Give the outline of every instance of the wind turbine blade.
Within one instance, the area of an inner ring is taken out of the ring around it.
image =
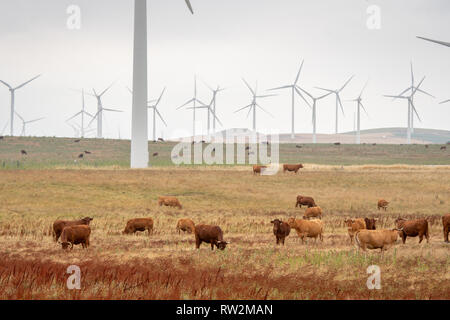
[[[20,118],[22,121],[23,122],[25,122],[24,118],[21,116],[15,111],[16,112],[14,112],[16,116]]]
[[[354,76],[353,74],[345,83],[338,91],[339,92],[343,90],[353,78]]]
[[[436,97],[426,92],[421,89],[417,89],[417,91],[429,96],[433,98],[434,98]]]
[[[82,114],[82,111],[79,112],[75,114],[75,115],[70,118],[66,120],[66,122],[71,120],[81,114]]]
[[[412,87],[410,87],[406,89],[399,94],[398,95],[398,96],[402,96],[407,92],[412,89],[410,88]]]
[[[185,0],[186,4],[188,7],[188,8],[193,15],[194,13],[192,6],[190,2],[190,0]]]
[[[361,97],[366,88],[368,84],[369,80],[368,79],[364,86],[359,96],[360,97]]]
[[[419,120],[421,123],[422,121],[418,113],[417,112],[417,111],[412,101],[410,101],[412,107],[414,112]]]
[[[246,106],[239,109],[233,112],[236,113],[240,111],[243,110],[252,106],[252,104],[250,104]]]
[[[0,80],[1,84],[2,83],[10,89],[12,90],[13,88],[7,83],[2,80]]]
[[[414,96],[417,90],[419,90],[419,89],[421,85],[425,79],[427,77],[423,77],[421,81],[420,82],[417,87],[415,87],[411,95],[412,96]]]
[[[16,88],[13,89],[15,90],[21,88],[27,84],[40,77],[42,75],[39,75],[35,77],[16,87]]]
[[[428,41],[436,43],[442,45],[450,47],[450,43],[436,40],[431,39],[418,36],[417,37],[417,38]]]
[[[384,95],[384,97],[394,98],[395,99],[399,98],[404,99],[408,99],[409,97],[402,96],[390,95]]]
[[[166,88],[165,86],[159,97],[155,105],[155,107],[158,106],[159,102],[160,104],[161,99],[165,92]]]
[[[412,86],[414,86],[415,78],[414,80],[413,66],[412,61],[410,62],[411,76]]]
[[[256,96],[256,98],[265,98],[275,96],[279,96],[275,94],[268,94],[270,95],[266,95]]]
[[[44,119],[46,118],[39,118],[37,119],[31,120],[26,122],[27,124],[39,121]]]
[[[450,102],[450,99],[440,102],[440,104],[444,104]]]
[[[256,95],[254,91],[243,77],[242,79],[246,85],[253,95]]]
[[[91,120],[88,125],[88,128],[98,116],[100,112],[99,110]]]
[[[326,91],[331,92],[329,93],[333,93],[336,91],[332,90],[319,87],[315,87],[315,88]]]
[[[247,120],[249,116],[249,115],[252,110],[252,108],[250,107],[246,117]]]
[[[155,110],[157,114],[161,120],[165,125],[167,128],[167,124],[158,110],[158,109],[155,108]]]
[[[85,114],[91,117],[91,118],[94,117],[93,115],[85,111],[84,110],[84,114]]]
[[[343,107],[339,94],[337,94],[337,99],[341,109],[342,113],[344,116],[345,118],[345,115]]]
[[[322,99],[332,94],[332,92],[330,92],[326,94],[318,97],[319,98],[315,98],[318,100]]]
[[[110,86],[105,89],[99,96],[101,97],[102,96],[116,83],[114,81]]]
[[[298,88],[311,98],[313,101],[314,99],[314,97],[308,92],[300,87],[298,87]]]
[[[212,87],[207,84],[202,78],[201,80],[205,86],[211,90],[213,93],[215,91]]]
[[[310,104],[301,93],[297,86],[295,88],[296,93],[303,99],[303,101],[311,108],[313,107]]]
[[[359,102],[360,104],[360,105],[368,117],[369,117],[369,115],[366,110],[363,104],[361,103],[363,102]]]
[[[278,90],[282,89],[291,88],[294,86],[292,85],[285,85],[287,86],[278,87],[269,89],[266,91],[271,91]]]
[[[304,61],[303,59],[297,75],[295,80],[294,85],[296,85],[299,79],[301,72],[304,62]]]
[[[209,106],[206,104],[200,100],[199,99],[195,99],[197,102],[201,104],[201,106]]]
[[[126,87],[130,94],[133,94],[133,91],[128,87]]]
[[[266,113],[270,115],[270,116],[274,118],[274,116],[269,112],[263,108],[258,104],[255,105],[257,106]]]
[[[216,119],[221,126],[223,126],[223,125],[220,120],[216,115],[214,111],[209,107],[208,107],[210,111],[213,115],[215,119]]]
[[[124,112],[121,110],[111,109],[107,108],[103,108],[101,109],[105,111],[118,112]]]
[[[189,104],[195,100],[194,98],[192,99],[191,99],[176,109],[177,110],[178,110]]]

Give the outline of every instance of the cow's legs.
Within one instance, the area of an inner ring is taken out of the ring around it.
[[[202,241],[200,239],[196,238],[196,248],[199,249]]]
[[[449,230],[448,226],[444,226],[443,230],[444,232],[444,240],[445,242],[449,242],[448,236],[449,232]]]
[[[214,245],[215,243],[212,239],[211,241],[211,250],[214,250]],[[217,244],[216,243],[216,245],[217,245]]]

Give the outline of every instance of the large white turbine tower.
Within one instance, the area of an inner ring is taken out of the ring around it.
[[[295,96],[296,94],[300,96],[306,103],[309,107],[311,107],[307,100],[304,97],[301,93],[300,89],[302,89],[297,85],[301,73],[304,61],[303,59],[295,80],[293,84],[270,89],[269,90],[290,89],[291,91],[292,104],[291,109],[291,139],[295,139],[295,119],[294,115],[295,111]]]
[[[338,122],[339,106],[340,106],[342,113],[345,117],[345,115],[343,107],[340,96],[341,91],[345,88],[352,79],[355,76],[351,76],[340,89],[333,90],[322,88],[316,87],[319,89],[327,91],[331,93],[334,93],[336,97],[336,101],[335,128],[335,134],[338,134]]]
[[[423,78],[418,85],[409,96],[401,96],[389,95],[385,95],[385,97],[388,97],[398,99],[407,99],[408,101],[408,106],[407,127],[407,144],[411,144],[411,116],[410,109],[411,107],[414,113],[415,113],[419,120],[420,121],[421,121],[420,117],[418,114],[413,101],[413,97],[417,90],[419,89],[425,78],[424,76]]]
[[[255,89],[252,89],[245,79],[242,79],[250,91],[252,95],[252,100],[251,104],[248,105],[235,111],[234,113],[236,113],[240,111],[248,108],[249,110],[247,116],[247,118],[252,110],[253,112],[253,131],[257,132],[256,131],[256,111],[257,107],[259,108],[271,116],[274,117],[274,116],[263,108],[257,103],[257,99],[260,98],[264,98],[273,96],[277,96],[273,94],[267,95],[257,95],[257,90],[258,88],[257,83]]]
[[[368,114],[362,102],[362,95],[367,85],[367,82],[366,82],[359,96],[355,99],[351,100],[357,102],[356,111],[356,144],[360,144],[361,143],[360,138],[360,122],[361,108],[363,109],[367,116],[368,116]]]
[[[134,13],[134,37],[133,60],[133,87],[132,118],[131,151],[130,164],[131,168],[144,168],[148,167],[149,156],[148,145],[148,112],[147,99],[148,91],[147,56],[147,0],[135,0]],[[192,14],[193,12],[192,7],[189,0],[184,0]]]
[[[31,123],[39,121],[44,119],[46,118],[40,118],[32,120],[26,121],[25,120],[22,116],[19,115],[19,113],[15,112],[15,114],[22,122],[22,127],[21,136],[25,136],[26,134],[26,125]]]
[[[159,97],[156,101],[155,104],[148,106],[149,109],[153,109],[153,141],[156,141],[156,117],[157,115],[164,124],[167,128],[167,124],[160,113],[158,109],[158,106],[165,92],[166,88],[164,88]]]
[[[23,87],[34,80],[40,77],[42,75],[39,75],[29,80],[14,88],[3,80],[0,80],[0,82],[4,84],[9,89],[11,97],[11,105],[10,124],[10,135],[13,136],[14,134],[14,125],[15,105],[15,91]]]
[[[192,103],[192,107],[186,108],[188,109],[192,109],[193,111],[193,138],[195,141],[196,130],[195,125],[196,127],[196,110],[201,107],[205,107],[208,106],[197,98],[197,78],[195,75],[194,80],[194,94],[193,98],[188,101],[176,109],[177,110],[178,110]],[[200,104],[200,107],[197,105],[197,103]]]
[[[94,117],[94,116],[86,111],[85,110],[85,100],[84,89],[82,89],[82,107],[81,111],[80,111],[65,121],[67,122],[67,123],[73,119],[81,115],[81,126],[78,126],[81,134],[81,138],[84,138],[86,132],[85,121],[85,115],[91,118],[92,120]]]
[[[332,93],[330,92],[321,96],[314,96],[303,89],[301,89],[304,93],[310,97],[313,102],[312,107],[312,116],[313,134],[312,141],[315,145],[317,142],[316,134],[317,116],[317,101],[326,97],[330,95]]]

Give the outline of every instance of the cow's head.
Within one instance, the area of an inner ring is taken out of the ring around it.
[[[400,218],[397,218],[395,221],[395,225],[396,223],[397,228],[401,228],[406,220],[402,218],[398,217]]]
[[[366,228],[366,229],[371,230],[376,230],[376,219],[372,218],[365,218]]]
[[[299,164],[299,168],[303,168],[305,167],[301,164]]]
[[[89,225],[89,224],[93,219],[94,218],[86,217],[81,220],[87,225]]]
[[[128,225],[127,225],[122,233],[123,234],[129,234],[133,232],[132,227]]]
[[[344,222],[346,226],[351,227],[352,225],[355,221],[352,219],[348,219],[344,220]]]
[[[294,227],[295,225],[295,219],[296,218],[292,217],[288,219],[287,223],[288,223],[290,227]]]
[[[276,220],[272,220],[271,223],[274,224],[274,231],[276,231],[280,229],[280,224],[281,226],[282,221],[278,219],[274,219]]]
[[[225,241],[218,241],[217,244],[217,248],[221,250],[224,250],[229,243]]]
[[[65,250],[69,249],[69,245],[71,250],[73,248],[73,244],[69,242],[62,242],[61,241],[62,249]]]

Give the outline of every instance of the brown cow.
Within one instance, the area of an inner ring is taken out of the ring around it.
[[[450,213],[448,214],[447,214],[442,217],[443,227],[444,236],[444,240],[447,244],[449,242],[449,238],[448,238],[450,226]]]
[[[344,222],[348,228],[348,233],[350,238],[350,242],[353,243],[353,239],[356,233],[361,230],[364,229],[366,229],[366,224],[365,220],[361,218],[356,218],[358,219],[346,219]]]
[[[153,233],[153,227],[154,223],[152,218],[135,218],[137,219],[132,219],[128,221],[124,230],[121,234],[133,234],[137,232],[138,231],[143,231],[147,230],[149,235]]]
[[[312,207],[308,208],[305,210],[305,214],[303,217],[303,219],[317,218],[322,219],[322,215],[323,213],[321,208],[317,206],[318,207]]]
[[[312,207],[316,207],[316,204],[313,198],[311,197],[307,197],[300,195],[298,195],[297,198],[296,206],[294,207],[302,207],[302,205],[308,206],[308,208]]]
[[[276,238],[276,242],[277,246],[280,242],[284,245],[285,241],[285,239],[290,233],[291,228],[289,224],[278,219],[276,219],[270,222],[275,225],[273,227],[273,232]]]
[[[373,218],[365,218],[366,229],[371,230],[376,230],[376,223],[377,219]]]
[[[253,173],[254,175],[259,173],[260,175],[262,171],[262,169],[268,168],[266,167],[268,166],[257,165],[253,165]]]
[[[367,230],[363,229],[358,231],[355,236],[355,239],[359,249],[366,251],[366,249],[380,249],[381,252],[385,251],[395,244],[398,238],[399,233],[399,229],[389,230]]]
[[[218,226],[204,225],[203,224],[195,226],[195,230],[196,248],[199,249],[202,242],[211,243],[211,250],[214,250],[214,244],[219,250],[224,250],[228,243],[223,240],[223,233],[220,227]]]
[[[287,171],[291,172],[294,171],[296,175],[298,171],[302,168],[304,168],[302,164],[283,164],[283,172],[285,173]]]
[[[170,196],[159,196],[158,199],[158,205],[160,206],[165,205],[163,206],[177,207],[180,209],[182,209],[182,207],[179,201],[176,197]]]
[[[318,236],[323,243],[323,222],[320,220],[310,220],[296,219],[292,217],[287,221],[290,227],[295,229],[298,235],[301,239],[304,244],[304,238],[306,237],[315,239],[316,243]]]
[[[177,224],[176,229],[179,235],[181,231],[186,232],[192,233],[195,232],[195,226],[194,222],[190,219],[180,219]]]
[[[74,225],[72,226],[68,226],[64,228],[61,234],[61,241],[62,249],[66,250],[70,246],[70,250],[72,250],[74,245],[82,244],[82,248],[88,248],[90,244],[89,240],[91,231],[90,227],[87,225]]]
[[[386,211],[387,209],[387,205],[388,207],[389,202],[383,199],[380,199],[378,202],[378,210],[380,210],[380,208],[384,209]]]
[[[53,235],[55,242],[57,242],[64,228],[68,226],[83,225],[89,225],[93,218],[87,217],[84,218],[80,220],[71,221],[67,220],[56,220],[53,224]]]
[[[395,223],[398,229],[402,229],[401,235],[402,239],[404,245],[407,237],[414,237],[419,236],[419,243],[421,243],[425,234],[426,239],[429,244],[429,234],[428,221],[425,219],[406,220],[401,218],[395,219]]]

